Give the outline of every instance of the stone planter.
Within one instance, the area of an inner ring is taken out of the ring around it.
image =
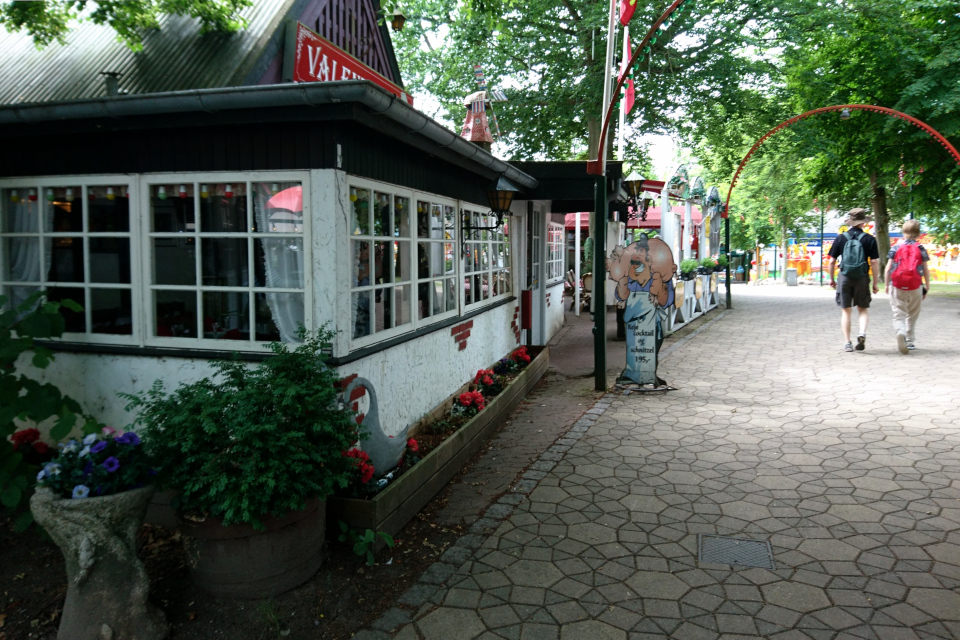
[[[334,527],[340,519],[354,528],[369,529],[395,535],[435,496],[480,448],[540,379],[546,370],[549,362],[549,350],[545,347],[516,378],[478,414],[382,491],[369,500],[332,497],[328,500],[329,521]]]
[[[137,555],[136,538],[155,488],[151,486],[107,496],[82,499],[63,499],[47,488],[38,488],[30,503],[35,520],[48,532],[65,556],[68,581],[67,592],[58,633],[58,640],[101,640],[105,638],[148,640],[159,640],[167,636],[169,628],[162,612],[148,602],[149,580],[145,570]]]
[[[192,580],[200,590],[218,598],[241,599],[262,599],[272,597],[293,589],[312,577],[320,567],[325,536],[325,502],[312,499],[303,511],[290,512],[282,517],[269,516],[262,518],[266,529],[259,531],[246,523],[223,526],[221,518],[192,519],[178,513],[178,521],[184,540],[185,553]]]

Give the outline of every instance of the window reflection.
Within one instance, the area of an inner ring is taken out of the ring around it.
[[[194,205],[194,188],[192,184],[183,184],[152,185],[150,189],[151,217],[154,232],[196,232]]]

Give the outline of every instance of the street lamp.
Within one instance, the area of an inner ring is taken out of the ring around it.
[[[639,215],[639,220],[646,221],[646,207],[643,206],[645,202],[640,197],[643,191],[643,185],[645,178],[634,170],[623,182],[623,186],[629,195],[635,212]]]
[[[406,21],[406,17],[402,13],[398,12],[390,16],[391,20],[390,21],[393,32],[400,32],[403,28]]]
[[[850,118],[851,116],[851,110],[848,108],[843,108],[840,113],[840,117],[842,120],[846,120]]]
[[[491,210],[491,214],[495,216],[496,224],[491,226],[473,226],[472,217],[468,212],[462,212],[462,244],[465,248],[467,239],[476,231],[499,231],[504,221],[504,217],[511,214],[510,209],[514,195],[518,190],[502,173],[486,192]]]

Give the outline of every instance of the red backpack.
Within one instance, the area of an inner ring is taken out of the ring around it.
[[[891,275],[891,284],[896,288],[904,290],[915,290],[921,286],[921,277],[918,270],[923,262],[919,245],[915,243],[908,243],[901,246],[894,255],[895,267]]]

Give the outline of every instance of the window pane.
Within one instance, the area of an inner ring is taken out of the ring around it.
[[[455,273],[455,244],[451,243],[446,243],[444,246],[444,274],[449,275]]]
[[[411,318],[410,308],[411,302],[411,285],[403,285],[394,288],[394,306],[396,321],[396,326],[401,326],[411,323]]]
[[[395,196],[394,201],[394,235],[401,237],[409,237],[410,233],[410,214],[409,199],[403,197]]]
[[[41,278],[40,246],[39,239],[35,237],[7,237],[2,239],[4,248],[3,252],[6,257],[3,267],[3,279],[13,281],[24,281],[39,282]]]
[[[486,300],[490,298],[490,285],[488,276],[485,272],[482,276],[482,285],[483,299]]]
[[[92,333],[124,335],[132,335],[132,316],[131,291],[126,289],[91,289]]]
[[[473,302],[472,295],[472,289],[471,285],[472,279],[471,277],[464,277],[463,281],[464,291],[464,302],[467,306]]]
[[[437,280],[432,283],[432,302],[433,306],[432,315],[443,313],[444,309],[443,294],[444,290],[443,285],[443,280]]]
[[[446,307],[446,311],[456,311],[458,308],[458,297],[455,285],[456,281],[454,278],[449,278],[444,280]]]
[[[426,272],[420,274],[420,277],[441,276],[444,272],[443,244],[434,242],[420,242],[421,249],[426,257],[426,261],[424,265],[426,268]]]
[[[374,268],[376,277],[375,284],[387,283],[391,282],[394,271],[393,265],[395,251],[394,242],[389,242],[378,241],[374,243]]]
[[[192,232],[196,230],[194,207],[193,184],[154,185],[150,186],[151,218],[153,222],[153,230],[157,232]]]
[[[436,305],[432,301],[434,290],[433,292],[432,282],[423,282],[418,285],[418,318],[423,319],[431,316]]]
[[[358,338],[370,335],[370,291],[364,291],[362,292],[353,292],[352,298],[353,338]]]
[[[196,293],[192,291],[156,291],[154,295],[155,305],[155,315],[157,319],[157,325],[155,329],[155,335],[161,337],[197,337],[197,314]]]
[[[394,281],[399,282],[409,281],[411,279],[410,266],[410,242],[406,241],[397,241],[394,246]]]
[[[116,186],[96,186],[88,187],[89,215],[89,232],[126,232],[130,230],[129,211],[129,193],[126,184]],[[74,188],[76,194],[80,194],[78,188]]]
[[[502,279],[502,293],[508,293],[512,290],[511,283],[511,278],[509,270],[505,270],[501,273]]]
[[[130,238],[100,237],[90,237],[89,241],[90,281],[105,283],[131,283],[130,266]]]
[[[256,334],[256,340],[265,341],[300,342],[297,338],[298,326],[304,324],[304,299],[303,294],[295,293],[266,293],[260,292],[255,294]]]
[[[204,337],[211,339],[236,340],[250,340],[249,329],[249,295],[245,292],[203,292],[203,321]]]
[[[417,206],[417,234],[419,238],[426,238],[430,237],[429,203],[418,201]]]
[[[256,265],[255,286],[275,288],[303,288],[304,284],[303,251],[303,239],[290,237],[286,238],[254,238],[255,261]]]
[[[80,288],[51,287],[47,289],[47,299],[50,301],[61,301],[69,299],[76,303],[82,307],[86,305],[84,289]],[[86,318],[85,311],[75,312],[65,307],[61,307],[61,313],[65,320],[65,332],[83,333],[86,332]]]
[[[12,286],[10,287],[0,288],[0,291],[9,296],[9,308],[16,308],[26,300],[30,296],[41,288],[38,286]]]
[[[370,242],[366,241],[352,241],[352,257],[354,277],[352,283],[354,287],[371,285],[370,275],[371,269]]]
[[[375,205],[374,218],[374,235],[379,236],[390,236],[393,229],[391,219],[391,198],[389,194],[376,192],[374,198]]]
[[[444,239],[443,226],[442,207],[438,204],[432,204],[430,214],[430,237],[434,239]]]
[[[60,188],[45,188],[45,210],[44,221],[45,231],[52,232],[83,232],[83,226],[82,214],[83,208],[82,187],[62,187]]]
[[[394,327],[392,307],[392,288],[381,288],[374,292],[375,307],[374,324],[374,331],[378,332]]]
[[[444,226],[445,232],[444,237],[447,239],[456,239],[456,208],[445,204],[444,209]]]
[[[24,188],[2,189],[2,197],[4,221],[3,230],[7,232],[18,233],[36,233],[38,229],[39,208],[35,189]]]
[[[246,183],[229,184],[222,183],[213,185],[204,184],[200,185],[200,211],[201,221],[200,232],[245,232],[247,228],[247,210]],[[231,194],[228,198],[227,193]]]
[[[196,248],[195,238],[155,238],[153,242],[154,246],[154,284],[196,285],[196,266],[195,262]]]
[[[352,235],[370,235],[370,209],[369,204],[370,192],[366,189],[351,187],[350,199],[352,204],[353,212]]]
[[[254,230],[258,232],[279,233],[303,233],[303,209],[302,186],[300,182],[280,182],[278,183],[254,183],[253,187],[254,203]]]
[[[83,237],[55,237],[50,240],[50,267],[48,272],[47,279],[52,282],[84,282]]]
[[[203,285],[210,286],[248,286],[248,268],[247,239],[204,238],[201,240],[202,256],[201,262]]]

